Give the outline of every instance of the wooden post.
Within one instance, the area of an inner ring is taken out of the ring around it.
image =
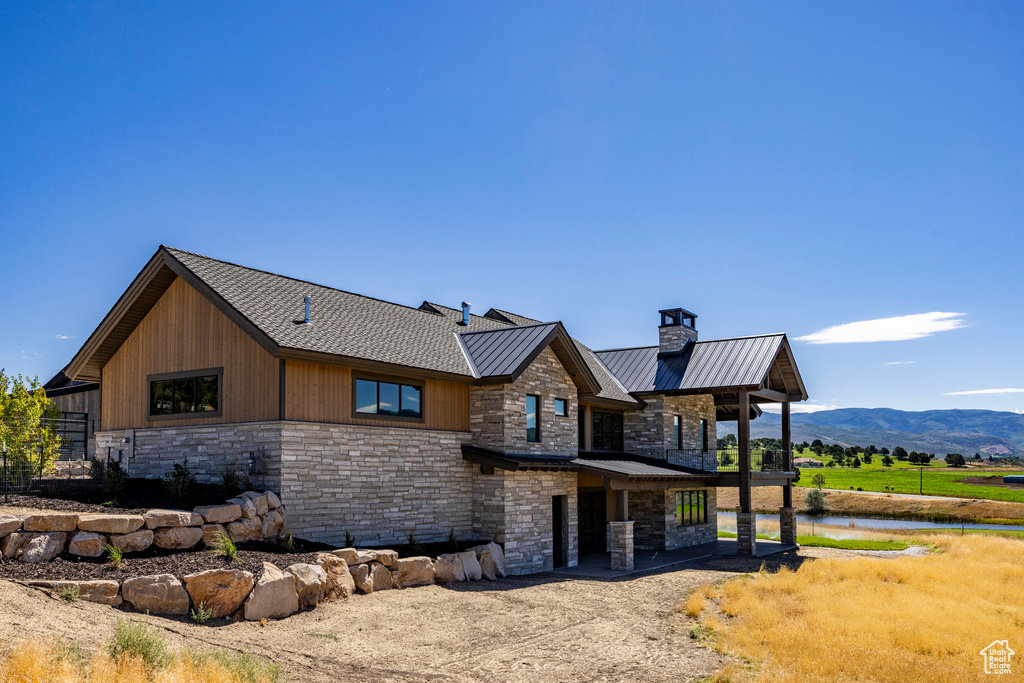
[[[615,491],[615,521],[629,521],[628,502],[628,491],[624,489]]]
[[[787,400],[782,403],[782,410],[781,414],[782,426],[782,439],[784,451],[783,459],[784,457],[783,466],[785,471],[792,471],[793,467],[793,456],[791,448],[791,439],[790,402]],[[792,507],[792,484],[788,483],[783,488],[783,507]]]
[[[738,437],[739,497],[741,513],[751,513],[751,468],[750,445],[750,398],[747,390],[742,390],[739,394]]]

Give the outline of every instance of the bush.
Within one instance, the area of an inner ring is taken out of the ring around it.
[[[80,598],[79,588],[75,585],[68,585],[60,588],[57,592],[58,597],[68,602],[77,602]]]
[[[119,619],[115,625],[114,632],[108,642],[108,653],[113,660],[119,661],[125,658],[132,657],[142,660],[149,669],[159,669],[167,665],[171,658],[163,637],[159,632],[140,621],[127,621]]]
[[[226,534],[218,532],[210,545],[211,552],[225,556],[230,561],[236,560],[238,551],[236,545]]]
[[[236,471],[230,468],[226,468],[222,475],[220,486],[222,496],[227,499],[237,496],[243,489],[242,480]]]
[[[209,651],[191,652],[187,654],[195,664],[200,665],[211,661],[231,674],[231,680],[241,683],[275,683],[281,679],[281,666],[248,653],[228,650]]]
[[[120,569],[123,559],[123,550],[120,548],[109,543],[105,543],[102,547],[104,551],[108,553],[106,564],[114,569]]]
[[[116,500],[123,491],[128,481],[128,476],[119,463],[111,460],[97,460],[92,463],[91,472],[91,476],[98,481],[99,481],[103,489],[104,493],[112,499]]]
[[[194,610],[190,610],[190,614],[191,618],[196,625],[205,625],[212,615],[212,610],[206,607],[205,602],[200,601],[196,606]]]
[[[819,489],[812,489],[806,494],[804,503],[808,514],[813,515],[821,515],[827,512],[826,500],[823,492]]]
[[[163,478],[166,490],[171,499],[177,501],[183,501],[188,497],[192,489],[196,483],[196,479],[193,473],[188,466],[187,459],[182,463],[177,463],[173,465],[172,471],[165,474]]]

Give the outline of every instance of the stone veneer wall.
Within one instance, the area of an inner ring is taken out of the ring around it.
[[[119,430],[96,432],[96,451],[99,458],[107,458],[108,448],[112,459],[117,460],[120,452],[122,462],[127,462],[128,475],[135,478],[158,479],[171,470],[175,463],[186,461],[201,483],[220,483],[225,470],[230,469],[241,475],[249,476],[255,486],[266,489],[279,490],[281,481],[280,458],[281,422],[255,422],[249,423]],[[261,463],[250,473],[251,453],[262,453]],[[129,443],[122,443],[122,438],[129,438]]]
[[[699,432],[699,419],[708,419],[708,436],[709,448],[714,449],[716,444],[716,414],[713,396],[706,394],[681,396],[645,396],[646,407],[641,411],[627,411],[623,417],[624,445],[626,452],[665,460],[666,450],[675,449],[673,415],[682,416],[682,449],[700,449]]]
[[[500,476],[504,479],[503,486],[505,506],[503,540],[507,567],[510,574],[525,574],[553,570],[553,496],[567,495],[567,541],[566,566],[578,565],[578,521],[577,476],[576,472],[504,472],[500,474],[479,476]]]
[[[649,550],[670,550],[715,541],[717,537],[717,519],[716,488],[706,489],[707,505],[707,523],[698,525],[678,526],[676,520],[676,493],[679,489],[648,491],[631,491],[629,498],[629,515],[634,524],[634,545],[636,549]]]
[[[281,466],[281,494],[288,507],[290,528],[298,537],[330,543],[343,543],[347,532],[361,545],[406,544],[411,533],[420,542],[444,541],[453,529],[457,537],[467,538],[473,534],[473,472],[480,468],[463,460],[460,446],[471,438],[468,433],[401,428],[285,422],[282,429]]]
[[[509,384],[473,387],[470,392],[470,426],[474,445],[507,453],[574,456],[578,453],[577,420],[577,388],[551,348],[546,348],[515,382]],[[526,394],[540,395],[540,421],[541,443],[531,443],[526,440]],[[566,417],[554,417],[554,398],[565,398],[568,402],[568,413]]]
[[[682,350],[685,345],[688,341],[696,341],[698,336],[697,330],[686,325],[659,326],[659,352],[676,352]]]

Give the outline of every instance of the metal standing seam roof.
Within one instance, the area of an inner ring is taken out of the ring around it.
[[[574,462],[582,468],[625,477],[643,479],[672,479],[705,478],[710,475],[684,472],[644,462],[625,460],[592,460],[577,458]]]
[[[550,342],[559,327],[559,323],[545,323],[519,327],[510,327],[502,329],[471,332],[465,332],[458,335],[465,347],[467,354],[475,366],[479,377],[490,377],[510,375],[525,362],[535,355],[538,348]]]
[[[595,352],[596,355],[631,393],[658,392],[684,390],[716,389],[745,386],[758,386],[763,382],[783,343],[783,333],[719,340],[699,341],[688,344],[681,354],[659,356],[658,347],[645,347]]]

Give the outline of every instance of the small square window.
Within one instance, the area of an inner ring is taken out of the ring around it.
[[[568,403],[566,399],[562,399],[556,398],[554,401],[554,408],[555,416],[560,417],[568,417]]]

